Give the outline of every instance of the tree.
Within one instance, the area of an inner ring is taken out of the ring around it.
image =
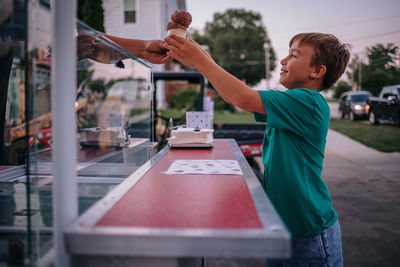
[[[400,84],[400,71],[395,64],[398,52],[398,47],[391,43],[385,45],[381,44],[377,44],[371,47],[367,47],[368,64],[361,63],[359,59],[354,59],[349,66],[351,70],[351,74],[355,82],[358,82],[359,78],[359,69],[361,66],[361,86],[363,90],[370,91],[373,95],[378,95],[384,85]]]
[[[235,106],[229,103],[224,100],[223,99],[219,94],[216,94],[215,98],[213,99],[214,103],[214,110],[217,111],[224,111],[222,112],[229,111],[230,113],[234,113],[235,111]]]
[[[347,82],[343,81],[336,82],[338,83],[331,88],[334,90],[334,96],[337,100],[341,95],[343,93],[349,91],[351,91],[352,88],[351,87]]]
[[[203,35],[198,31],[192,32],[192,38],[202,45],[207,45],[211,55],[217,63],[235,76],[240,79],[244,79],[251,85],[256,83],[265,77],[265,60],[264,43],[269,43],[269,63],[270,61],[269,76],[276,66],[275,61],[276,57],[267,34],[266,29],[262,22],[262,17],[260,13],[241,9],[229,9],[223,13],[215,13],[213,21],[206,24]]]
[[[89,26],[98,31],[104,32],[104,10],[102,6],[102,1],[100,0],[78,0],[78,19],[82,21],[88,25]]]
[[[187,87],[189,88],[183,88],[179,90],[176,91],[171,100],[170,106],[173,108],[180,109],[184,109],[185,111],[194,109],[196,105],[196,101],[197,101],[200,95],[199,91],[192,87]]]

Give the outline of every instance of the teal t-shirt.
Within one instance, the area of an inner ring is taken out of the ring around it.
[[[263,161],[265,169],[264,176],[264,186],[268,196],[291,233],[293,240],[320,234],[326,228],[332,225],[337,220],[337,214],[333,208],[331,199],[327,188],[321,177],[326,139],[330,117],[330,110],[324,98],[315,90],[298,88],[282,92],[272,90],[259,92],[267,115],[255,113],[256,120],[266,122],[266,126],[262,152]]]

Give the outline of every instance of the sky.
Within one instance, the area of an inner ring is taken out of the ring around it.
[[[393,43],[400,48],[400,0],[277,0],[186,0],[187,11],[191,13],[193,20],[190,28],[203,30],[207,22],[211,22],[215,12],[223,12],[230,8],[242,8],[260,13],[273,47],[278,57],[277,67],[268,83],[271,88],[280,88],[279,79],[280,60],[288,54],[289,48],[288,44],[292,36],[301,32],[321,32],[334,34],[344,43],[351,44],[351,56],[358,55],[365,60],[366,56],[366,47],[370,47],[378,43],[388,44]],[[345,74],[341,77],[346,78]]]

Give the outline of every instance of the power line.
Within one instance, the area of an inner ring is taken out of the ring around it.
[[[276,47],[272,47],[276,50],[286,50],[288,53],[289,49],[289,45],[288,45],[284,47],[282,46]],[[360,52],[352,51],[351,50],[351,54],[367,54],[367,52],[359,51]],[[400,40],[395,40],[397,41],[389,41],[385,43],[393,43],[395,45],[400,47],[400,46],[395,44],[399,43],[400,45]],[[347,40],[343,39],[343,43],[347,43],[351,41],[352,40]],[[356,39],[356,41],[360,40],[364,40],[362,39]],[[399,30],[395,32],[400,32],[400,30]],[[386,33],[381,33],[384,34]],[[394,33],[389,33],[392,34]],[[376,34],[379,35],[381,34]],[[368,37],[370,37],[369,35]],[[364,38],[363,36],[362,38]]]
[[[366,22],[370,22],[374,21],[385,20],[394,18],[398,18],[399,17],[398,13],[397,15],[390,16],[386,16],[378,17],[370,19],[365,19],[354,21],[346,22],[337,24],[333,24],[325,26],[323,27],[331,27],[344,26],[348,26],[350,24],[356,24]]]
[[[378,37],[390,35],[397,33],[400,33],[400,30],[395,30],[397,31],[394,31],[383,33],[371,35],[359,37],[355,39],[350,40],[346,40],[349,42],[353,41],[357,41],[366,39]]]
[[[391,62],[387,61],[383,58],[382,58],[378,60],[373,60],[373,63],[370,62],[366,63],[357,61],[357,67],[355,68],[358,68],[359,62],[367,67],[383,65],[385,65],[389,64],[389,66],[394,66],[394,68],[397,64],[396,61],[397,59],[394,60],[394,62]],[[349,66],[346,66],[351,69],[353,69]],[[381,64],[384,63],[386,64]]]
[[[365,51],[357,51],[359,52],[355,51],[352,51],[351,54],[352,54],[356,55],[354,54],[366,55],[369,53]],[[395,45],[399,48],[400,48],[400,46],[397,46],[396,43],[400,43],[400,40],[392,42],[387,42],[388,44],[391,43]]]
[[[399,17],[398,13],[397,15],[388,16],[384,16],[372,18],[368,19],[369,18],[364,19],[351,21],[339,23],[338,24],[318,25],[318,28],[328,28],[344,26],[348,26],[353,24],[357,24],[366,22],[370,22],[382,20],[386,20],[390,19],[397,18]],[[311,29],[316,27],[315,26],[311,26],[311,27],[303,27],[289,30],[289,29],[281,31],[277,34],[282,33],[282,34],[292,32],[295,30],[297,31],[300,30],[305,29],[309,30],[311,28]]]

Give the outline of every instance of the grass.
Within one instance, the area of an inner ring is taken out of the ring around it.
[[[255,123],[253,114],[245,111],[243,111],[239,113],[231,114],[233,113],[225,113],[221,111],[215,111],[214,114],[214,123],[240,124],[250,124]],[[176,119],[181,118],[185,116],[185,111],[181,110],[173,109],[170,109],[166,110],[160,110],[162,116],[168,118],[172,117],[172,118]]]
[[[392,125],[381,125],[377,126],[368,124],[363,121],[355,121],[336,119],[331,119],[330,128],[343,134],[353,139],[358,141],[367,146],[382,152],[400,152],[400,127]]]
[[[337,99],[325,99],[327,103],[337,103],[340,101]]]
[[[131,109],[129,115],[131,117],[138,115],[145,114],[143,113],[149,112],[149,109],[148,108],[145,108],[141,109]]]
[[[237,113],[234,114],[228,113],[227,114],[221,111],[216,111],[214,114],[214,123],[218,123],[237,124],[252,124],[256,123],[254,119],[254,115],[251,113],[244,111]]]

